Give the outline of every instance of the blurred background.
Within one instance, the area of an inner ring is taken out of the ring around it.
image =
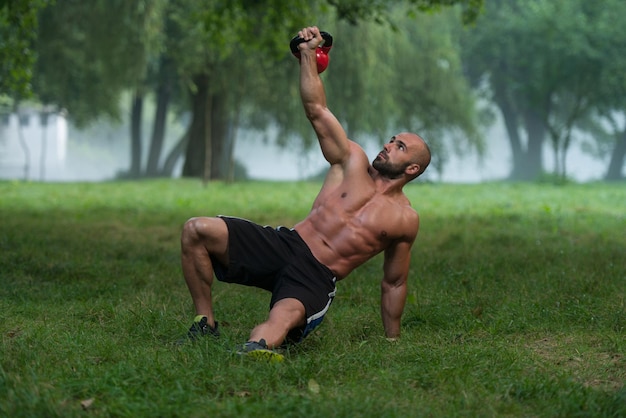
[[[322,178],[327,167],[301,106],[298,89],[299,66],[289,50],[289,41],[302,26],[316,25],[334,36],[329,68],[322,74],[330,108],[343,124],[350,137],[361,144],[372,159],[395,132],[415,131],[428,142],[433,152],[433,163],[422,179],[447,182],[516,181],[586,182],[623,180],[626,150],[626,30],[620,19],[626,15],[624,0],[583,1],[521,0],[359,0],[304,2],[249,0],[0,0],[0,178],[35,181],[94,181],[164,177],[230,181],[250,179],[299,180]]]

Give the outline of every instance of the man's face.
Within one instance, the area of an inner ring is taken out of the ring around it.
[[[390,142],[384,145],[383,149],[376,157],[372,163],[372,166],[383,176],[392,179],[398,178],[403,176],[407,167],[411,164],[410,157],[406,143],[402,139],[397,136],[393,136]]]

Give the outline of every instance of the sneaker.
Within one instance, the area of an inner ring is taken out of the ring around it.
[[[280,362],[284,361],[284,356],[277,352],[268,348],[265,340],[261,339],[260,341],[249,341],[245,343],[236,353],[257,360],[261,360],[271,362]]]
[[[202,337],[207,336],[219,337],[220,333],[218,327],[219,325],[217,321],[215,321],[215,326],[211,328],[208,324],[207,316],[198,315],[189,329],[185,337],[181,338],[177,343],[182,344],[188,341],[195,341]]]

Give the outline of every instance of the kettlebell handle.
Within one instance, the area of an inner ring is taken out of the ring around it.
[[[333,38],[328,32],[322,31],[320,33],[324,41],[320,47],[328,50],[332,46]],[[301,43],[306,42],[304,39],[299,36],[295,36],[290,42],[290,47],[291,51],[294,55],[299,53],[298,45]]]

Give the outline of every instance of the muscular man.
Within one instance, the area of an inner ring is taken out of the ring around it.
[[[316,48],[323,42],[318,27],[306,27],[298,33],[306,41],[300,44],[300,93],[305,112],[317,135],[323,156],[330,163],[330,169],[308,216],[291,229],[263,227],[238,218],[222,217],[194,217],[185,224],[181,240],[183,273],[195,307],[197,316],[187,335],[193,340],[200,335],[219,334],[212,307],[211,290],[215,273],[218,280],[263,288],[273,292],[268,319],[254,328],[244,348],[244,352],[265,351],[281,345],[286,339],[298,341],[305,337],[323,318],[335,294],[335,282],[344,279],[352,270],[384,250],[383,274],[381,288],[381,317],[387,338],[397,338],[400,334],[401,317],[405,304],[411,247],[418,233],[419,217],[402,190],[404,185],[424,172],[430,161],[430,152],[426,143],[415,133],[400,133],[392,136],[370,165],[364,150],[356,143],[347,138],[345,131],[327,106],[324,88],[316,67]]]

